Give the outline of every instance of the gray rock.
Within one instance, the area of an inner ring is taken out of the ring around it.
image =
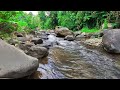
[[[37,46],[44,47],[47,49],[48,49],[52,46],[51,45],[50,43],[44,43],[42,44],[37,44]]]
[[[18,49],[19,48],[25,52],[26,53],[29,51],[30,47],[34,46],[35,45],[31,43],[27,44],[29,43],[22,43],[18,45]]]
[[[101,32],[97,32],[91,35],[90,38],[98,38],[103,36],[103,31],[99,31]]]
[[[83,35],[79,35],[75,37],[75,40],[79,41],[84,38],[86,37]]]
[[[27,54],[31,56],[35,57],[39,59],[43,58],[47,56],[48,56],[48,51],[45,47],[41,47],[37,45],[33,46],[29,49],[29,50]]]
[[[75,40],[79,41],[84,39],[89,38],[94,34],[90,33],[86,33],[84,32],[79,35],[75,36]]]
[[[48,39],[48,35],[45,33],[43,33],[39,32],[37,36],[37,38],[42,38],[40,39],[47,40]]]
[[[11,39],[7,41],[9,42],[8,43],[12,45],[14,45],[20,43],[17,39]]]
[[[27,55],[21,50],[20,50],[17,48],[13,46],[8,44],[5,42],[1,40],[0,41],[0,59],[1,57],[0,62],[0,78],[19,78],[30,75],[35,71],[36,71],[39,65],[38,61],[39,60],[35,58]]]
[[[35,46],[37,44],[42,44],[43,42],[44,41],[40,38],[34,38],[30,41],[33,42],[34,42]]]
[[[65,27],[57,26],[55,29],[55,33],[56,33],[58,37],[64,37],[68,35],[72,35],[73,34],[69,29]]]
[[[120,29],[113,29],[109,30],[106,30],[102,33],[104,34],[102,40],[104,49],[108,52],[113,53],[120,53]]]
[[[75,31],[77,32],[74,32],[74,36],[77,36],[83,33],[79,31]]]
[[[72,35],[67,35],[64,39],[69,41],[73,41],[74,40],[74,36]]]

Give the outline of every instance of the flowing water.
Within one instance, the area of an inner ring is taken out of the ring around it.
[[[90,49],[87,48],[80,43],[76,41],[67,41],[61,38],[58,38],[54,37],[56,38],[55,41],[57,41],[58,44],[56,45],[54,45],[50,48],[49,53],[48,60],[48,64],[39,64],[39,67],[37,71],[40,71],[42,74],[43,75],[39,78],[42,79],[117,79],[119,78],[120,80],[120,69],[119,64],[115,63],[115,61],[109,57],[108,57],[102,53],[96,50]]]

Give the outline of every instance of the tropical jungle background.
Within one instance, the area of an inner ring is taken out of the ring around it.
[[[72,31],[78,31],[90,33],[91,32],[99,32],[102,28],[106,29],[108,28],[108,24],[111,24],[113,28],[120,28],[120,11],[38,11],[38,13],[37,15],[33,15],[31,12],[29,13],[28,14],[23,11],[0,11],[0,38],[4,38],[9,37],[10,33],[14,32],[14,31],[30,33],[28,32],[35,30],[37,28],[39,28],[39,30],[45,30],[54,29],[56,25],[57,26],[62,26],[67,27]],[[104,25],[104,27],[101,26]]]

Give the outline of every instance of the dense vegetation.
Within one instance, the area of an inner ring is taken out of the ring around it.
[[[14,31],[23,32],[29,33],[30,31],[35,30],[38,26],[38,28],[47,30],[50,29],[54,29],[56,25],[57,26],[61,26],[68,27],[70,30],[75,31],[82,30],[80,31],[87,32],[95,32],[101,29],[102,24],[104,24],[104,28],[107,28],[108,23],[112,23],[113,28],[120,28],[120,11],[52,11],[51,10],[50,15],[47,16],[45,13],[45,11],[39,11],[37,16],[32,15],[32,13],[27,14],[22,11],[0,11],[0,37],[5,37],[9,35]]]

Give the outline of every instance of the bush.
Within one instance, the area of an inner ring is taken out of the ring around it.
[[[88,27],[85,27],[81,29],[81,32],[89,33],[93,33],[101,31],[100,30],[96,28],[89,29]]]

